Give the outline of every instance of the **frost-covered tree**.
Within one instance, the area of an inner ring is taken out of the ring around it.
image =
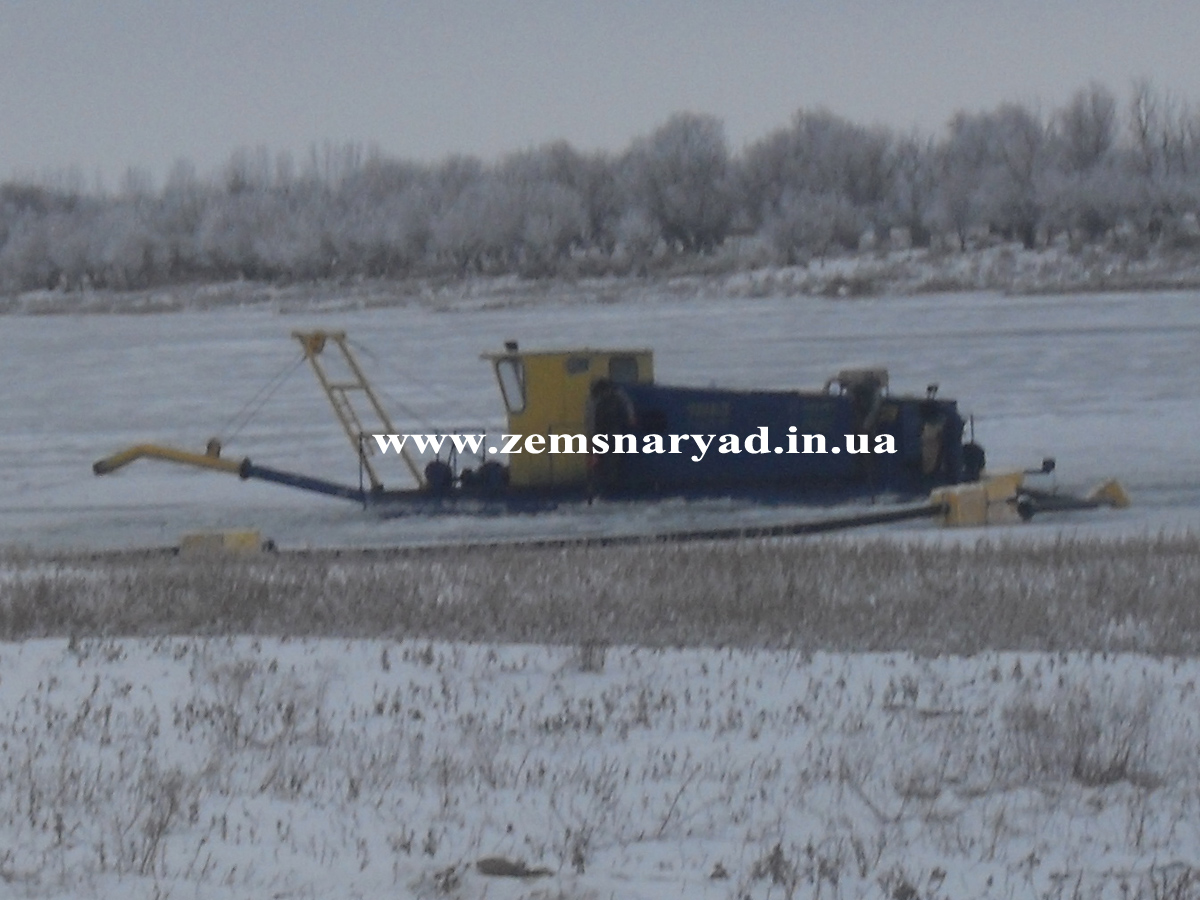
[[[1117,145],[1120,124],[1117,99],[1107,87],[1094,82],[1075,92],[1065,106],[1052,115],[1048,132],[1047,159],[1038,185],[1044,223],[1050,231],[1065,233],[1073,246],[1097,240],[1108,234],[1124,215],[1129,193],[1129,178],[1119,165]]]
[[[158,191],[147,172],[130,169],[111,193],[87,184],[78,169],[54,173],[35,183],[0,183],[0,290],[123,288],[189,280],[239,278],[289,279],[515,272],[535,277],[582,271],[643,271],[657,253],[704,254],[714,249],[735,229],[794,262],[857,245],[865,230],[904,226],[917,247],[929,243],[936,229],[954,236],[961,248],[986,231],[1032,245],[1065,232],[1073,245],[1102,240],[1192,242],[1186,216],[1200,212],[1200,111],[1142,80],[1122,105],[1104,85],[1088,83],[1048,117],[1015,103],[955,116],[936,138],[863,126],[821,109],[798,111],[788,124],[731,156],[720,121],[710,116],[681,113],[619,154],[581,153],[562,140],[491,162],[460,156],[429,165],[396,160],[356,143],[314,144],[300,160],[262,148],[239,148],[215,171],[201,175],[187,162],[176,163]]]
[[[639,270],[643,269],[652,257],[661,238],[659,228],[646,211],[638,206],[625,211],[615,228],[616,247],[615,251],[619,258],[626,260]]]
[[[262,191],[270,188],[273,178],[273,169],[271,156],[267,148],[261,146],[253,149],[244,147],[234,150],[224,167],[223,178],[225,191],[231,196],[254,191]]]
[[[896,159],[893,149],[893,136],[887,129],[862,127],[824,110],[800,111],[795,114],[790,128],[774,132],[748,149],[740,167],[739,186],[748,221],[769,231],[772,242],[790,257],[802,245],[810,252],[825,253],[833,244],[855,248],[862,230],[871,224],[882,230],[893,223]],[[803,224],[819,214],[801,209],[803,203],[817,203],[822,210],[836,209],[837,214],[826,235]]]
[[[887,199],[888,212],[886,217],[892,224],[907,228],[913,247],[928,247],[931,241],[936,212],[937,178],[936,151],[931,141],[914,133],[897,140],[893,146],[889,195]]]
[[[188,160],[178,160],[172,165],[153,213],[156,229],[162,237],[166,255],[164,280],[177,281],[200,276],[202,271],[198,246],[198,231],[215,192],[200,180],[193,165]]]
[[[641,205],[656,222],[664,239],[684,252],[709,252],[721,243],[727,235],[732,216],[729,176],[729,155],[722,123],[713,116],[685,113],[676,115],[647,138],[637,141],[625,161],[635,205]]]
[[[538,149],[512,155],[501,163],[497,175],[512,189],[511,200],[516,206],[515,214],[521,220],[520,233],[513,251],[517,254],[520,271],[529,275],[550,275],[559,263],[568,258],[574,249],[582,247],[588,238],[589,220],[585,198],[590,174],[586,160],[564,142],[557,142]]]
[[[58,271],[51,257],[52,246],[55,242],[49,214],[25,212],[16,216],[6,229],[6,239],[0,251],[0,282],[8,292],[37,289],[52,289],[58,285]]]
[[[553,273],[556,263],[568,258],[573,248],[582,245],[589,224],[582,199],[576,190],[557,182],[541,182],[528,187],[521,198],[523,221],[521,237],[522,260],[521,267],[525,275],[545,275]]]
[[[1135,176],[1134,189],[1136,197],[1129,219],[1149,238],[1154,239],[1175,227],[1184,212],[1195,212],[1200,201],[1200,141],[1200,122],[1189,106],[1171,95],[1159,91],[1146,79],[1134,83],[1129,105],[1128,129],[1129,139],[1129,170]]]
[[[488,172],[464,186],[434,220],[432,228],[432,240],[435,253],[462,274],[512,271],[521,239],[523,224],[517,189],[507,180]]]
[[[1042,215],[1042,197],[1039,191],[1049,158],[1046,126],[1039,117],[1024,107],[1016,104],[1005,104],[990,112],[974,114],[960,113],[951,120],[947,139],[943,146],[940,173],[940,208],[943,221],[958,237],[960,246],[965,247],[967,234],[973,225],[980,224],[1006,237],[1018,239],[1028,248],[1035,246]]]
[[[330,190],[311,179],[302,180],[325,246],[329,248],[339,271],[371,277],[409,275],[423,265],[430,250],[433,215],[438,206],[439,193],[434,172],[428,167],[372,155],[353,171],[341,176],[336,190]]]
[[[785,262],[792,264],[804,261],[811,255],[823,257],[836,247],[847,249],[856,248],[865,227],[861,212],[843,195],[831,192],[816,194],[804,191],[794,192],[788,191],[783,197],[765,224],[770,240]]]
[[[100,213],[91,230],[93,238],[90,242],[87,277],[93,285],[118,289],[138,288],[161,281],[164,277],[167,260],[163,238],[155,228],[144,203],[128,201],[116,205],[108,206]]]

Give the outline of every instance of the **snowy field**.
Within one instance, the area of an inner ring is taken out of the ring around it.
[[[6,340],[0,363],[0,546],[83,547],[172,546],[183,532],[208,527],[253,527],[285,547],[419,543],[450,538],[650,530],[666,525],[726,523],[734,510],[681,505],[644,509],[602,506],[539,519],[375,521],[343,502],[156,462],[139,462],[115,476],[94,478],[90,463],[129,444],[154,441],[200,450],[212,435],[226,439],[226,455],[357,484],[357,464],[310,372],[299,368],[236,435],[236,414],[300,355],[288,333],[297,328],[343,329],[366,350],[359,355],[401,429],[502,427],[501,403],[489,370],[478,356],[516,338],[524,347],[647,346],[656,350],[656,377],[663,383],[749,387],[818,388],[836,369],[855,362],[886,365],[896,392],[921,392],[933,381],[972,415],[993,468],[1035,466],[1047,455],[1057,456],[1061,486],[1084,489],[1102,478],[1118,476],[1134,495],[1134,510],[1055,520],[1029,530],[1155,533],[1200,525],[1200,363],[1200,294],[1194,292],[1025,297],[975,294],[863,299],[781,298],[673,298],[669,284],[639,300],[435,312],[419,305],[321,312],[337,298],[312,298],[304,309],[282,314],[265,307],[138,316],[8,316],[0,319]],[[393,486],[406,486],[407,474],[399,465],[384,475]],[[742,520],[782,515],[751,509]]]
[[[883,898],[1178,898],[1200,898],[1200,662],[1123,652],[848,653],[431,640],[424,637],[93,637],[55,637],[0,645],[0,897],[445,898],[516,900]],[[1058,457],[1058,484],[1075,490],[1116,475],[1134,496],[1134,509],[1047,517],[1004,533],[1034,542],[1127,539],[1200,530],[1200,293],[1019,297],[981,294],[875,299],[678,299],[665,290],[641,301],[435,311],[416,305],[355,311],[230,309],[137,316],[3,316],[5,352],[0,358],[0,600],[7,629],[17,605],[56,583],[87,583],[92,574],[41,552],[174,545],[182,532],[208,527],[255,527],[285,548],[403,545],[462,538],[617,532],[796,516],[801,512],[675,503],[648,509],[604,504],[541,518],[372,520],[350,504],[149,461],[102,479],[91,475],[91,462],[129,444],[152,440],[198,449],[213,435],[225,436],[228,455],[355,483],[357,466],[309,372],[298,369],[239,433],[230,435],[236,411],[297,358],[292,328],[345,328],[402,428],[502,426],[497,392],[478,354],[516,338],[526,347],[652,346],[662,383],[816,388],[847,363],[887,364],[895,391],[920,392],[932,381],[972,413],[993,467],[1037,465],[1045,454]],[[1144,584],[1129,558],[1120,564],[1129,618],[1110,622],[1112,646],[1142,646],[1141,623],[1156,597],[1187,595],[1188,565],[1148,566]],[[1054,604],[1107,576],[1097,571],[971,573],[964,586],[999,579],[1026,604]],[[986,535],[909,526],[871,531],[880,540],[972,543]],[[446,603],[478,601],[450,556],[422,564],[455,592]],[[179,577],[178,592],[138,602],[204,608],[204,581]],[[354,602],[332,566],[326,574],[329,611]],[[773,549],[779,584],[806,584]],[[875,589],[842,600],[858,614],[876,605]]]
[[[384,641],[179,639],[38,641],[0,648],[3,777],[0,781],[0,875],[4,897],[613,898],[1191,898],[1200,888],[1198,664],[1131,656],[987,654],[966,658],[607,648],[580,649]],[[515,871],[548,873],[520,878],[487,874],[498,857]]]

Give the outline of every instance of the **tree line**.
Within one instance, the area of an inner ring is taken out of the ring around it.
[[[1016,102],[981,112],[958,112],[936,137],[855,123],[824,109],[800,109],[789,124],[733,153],[719,118],[681,112],[619,153],[580,152],[564,141],[510,155],[492,164],[458,155],[430,165],[395,159],[353,144],[315,146],[303,161],[262,149],[237,149],[219,171],[202,177],[186,160],[176,163],[159,189],[143,171],[129,170],[115,191],[87,190],[78,176],[0,183],[0,290],[136,288],[183,282],[239,279],[274,280],[518,273],[530,277],[641,272],[663,261],[719,256],[734,238],[752,264],[800,264],[818,256],[876,246],[938,246],[964,251],[983,241],[1012,240],[1031,248],[1062,241],[1073,249],[1109,241],[1145,247],[1194,238],[1200,202],[1200,110],[1142,80],[1121,100],[1104,84],[1090,83],[1049,114]]]

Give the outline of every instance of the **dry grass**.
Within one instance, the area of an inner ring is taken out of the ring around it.
[[[0,639],[178,634],[389,637],[608,645],[773,647],[968,653],[989,649],[1139,651],[1164,654],[1194,654],[1200,646],[1200,537],[1064,539],[1051,543],[982,542],[975,546],[919,546],[887,541],[748,541],[711,544],[413,551],[312,551],[251,558],[188,558],[146,554],[36,556],[16,554],[0,557]]]

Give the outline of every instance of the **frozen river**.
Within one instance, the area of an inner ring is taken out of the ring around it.
[[[344,502],[157,462],[140,462],[111,477],[93,477],[91,462],[129,444],[151,441],[200,450],[212,435],[225,438],[226,455],[356,484],[357,464],[310,372],[299,367],[236,435],[234,417],[271,379],[299,359],[292,329],[344,329],[363,349],[361,360],[402,430],[503,425],[499,396],[481,354],[516,338],[524,347],[643,346],[654,348],[657,381],[734,387],[817,388],[838,368],[863,363],[888,366],[894,393],[922,392],[933,381],[971,415],[992,468],[1036,466],[1045,455],[1058,458],[1058,484],[1079,489],[1116,475],[1135,497],[1133,510],[1047,519],[1026,527],[1026,533],[1152,533],[1200,527],[1200,292],[1020,297],[981,294],[862,299],[681,300],[659,295],[639,302],[450,312],[405,307],[354,312],[281,313],[262,309],[132,315],[0,317],[0,546],[113,547],[174,544],[183,532],[209,527],[256,528],[283,546],[400,544],[463,536],[478,537],[593,532],[793,515],[791,511],[737,511],[727,505],[576,509],[544,518],[376,520]],[[390,484],[405,487],[405,472],[396,465]]]

